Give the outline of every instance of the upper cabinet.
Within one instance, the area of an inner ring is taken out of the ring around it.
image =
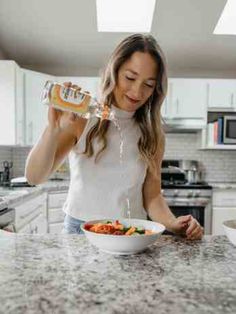
[[[0,120],[0,145],[34,145],[37,141],[45,128],[47,124],[47,117],[48,107],[42,104],[41,99],[42,91],[47,80],[52,80],[61,83],[70,81],[79,86],[85,91],[89,91],[93,97],[99,97],[99,92],[100,77],[57,77],[43,73],[33,71],[20,68],[14,61],[4,60],[0,60],[0,107],[1,111]],[[209,114],[214,115],[214,112],[236,112],[236,79],[219,79],[169,78],[167,96],[163,103],[161,112],[167,127],[167,131],[179,132],[180,130],[185,132],[202,129],[204,142],[201,147],[206,148],[207,128],[207,124],[209,121]]]
[[[207,82],[208,99],[207,103],[209,108],[215,107],[218,108],[227,108],[232,109],[232,108],[236,109],[236,80],[234,79],[208,79]]]
[[[173,119],[203,119],[205,115],[206,105],[206,95],[207,97],[206,88],[206,82],[201,79],[186,79],[174,78],[170,79],[169,88],[169,94],[170,99],[169,101],[171,109],[170,110],[170,117]]]
[[[2,60],[0,63],[0,100],[1,98],[0,107],[1,112],[0,117],[0,145],[20,145],[24,143],[24,118],[23,95],[23,72],[17,64],[13,61],[6,60]]]
[[[207,89],[206,81],[202,79],[194,79],[170,78],[168,84],[168,89],[167,96],[162,106],[162,115],[165,121],[166,127],[167,125],[166,131],[177,132],[180,130],[191,131],[200,129],[204,126],[206,113]]]
[[[166,97],[162,105],[161,110],[161,114],[164,119],[167,119],[168,117],[168,107],[169,109],[168,102],[168,97]]]
[[[47,106],[43,105],[41,99],[42,92],[45,84],[47,80],[55,80],[55,77],[47,74],[42,73],[29,70],[24,70],[24,95],[26,116],[25,121],[25,145],[34,145],[42,133],[47,124],[47,114],[48,110]]]

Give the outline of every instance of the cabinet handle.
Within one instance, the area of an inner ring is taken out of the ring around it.
[[[33,140],[33,122],[32,121],[28,124],[29,138],[29,144],[32,144]]]
[[[16,144],[22,144],[21,141],[22,143],[23,135],[23,121],[21,120],[18,121],[18,126],[17,131],[18,139],[19,143]]]
[[[234,93],[231,93],[231,107],[233,107],[234,103]]]
[[[179,99],[177,97],[176,104],[176,113],[178,116],[179,110]]]

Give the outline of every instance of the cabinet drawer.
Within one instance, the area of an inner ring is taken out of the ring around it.
[[[50,223],[63,222],[64,220],[64,218],[65,214],[61,208],[57,208],[53,209],[50,209],[48,214],[49,222]]]
[[[21,233],[30,234],[30,224],[25,225],[23,228],[22,228],[17,231],[17,233]]]
[[[58,193],[48,194],[48,207],[49,209],[54,208],[62,208],[66,200],[68,192],[67,194],[67,192],[65,193]]]
[[[53,223],[55,224],[50,224],[49,227],[49,233],[52,234],[60,234],[62,231],[63,227],[63,223]]]
[[[221,190],[213,191],[213,206],[220,207],[236,207],[236,189],[230,189],[228,190]]]
[[[17,230],[21,228],[22,226],[26,225],[26,223],[30,221],[35,217],[41,213],[46,217],[46,193],[45,193],[29,200],[24,202],[20,205],[19,206],[15,206],[15,225]]]
[[[212,230],[212,234],[215,235],[223,235],[225,234],[222,223],[227,220],[236,219],[236,208],[222,207],[221,208],[217,207],[213,209]]]

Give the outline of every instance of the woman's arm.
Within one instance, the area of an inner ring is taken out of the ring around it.
[[[164,144],[159,154],[157,160],[157,176],[153,175],[149,170],[147,173],[143,188],[143,196],[144,206],[150,218],[154,221],[160,222],[165,226],[168,231],[179,234],[185,234],[188,238],[193,239],[200,239],[203,233],[203,229],[196,220],[191,215],[181,216],[176,218],[173,214],[169,208],[164,198],[161,193],[161,165],[164,152]]]
[[[70,134],[62,133],[56,131],[52,129],[48,126],[44,131],[38,142],[35,145],[30,152],[26,160],[25,175],[27,179],[30,184],[39,184],[46,181],[52,172],[57,169],[57,168],[64,159],[75,143],[75,137]]]
[[[77,117],[70,113],[65,112],[61,112],[49,106],[49,122],[38,142],[35,144],[27,158],[25,170],[25,176],[30,184],[39,184],[46,181],[51,174],[58,168],[73,147],[83,131],[87,120]]]
[[[165,226],[169,231],[173,232],[172,227],[173,223],[176,218],[171,211],[161,193],[161,164],[163,156],[164,148],[164,144],[157,161],[157,176],[155,176],[148,170],[143,187],[143,196],[144,206],[150,218],[154,221],[160,222],[165,225]]]

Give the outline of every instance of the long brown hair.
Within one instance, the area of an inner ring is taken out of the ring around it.
[[[133,118],[140,128],[141,132],[141,136],[138,142],[138,146],[140,154],[143,159],[147,164],[151,172],[156,172],[156,158],[159,152],[163,149],[164,143],[164,134],[161,121],[161,107],[167,92],[167,78],[165,58],[161,48],[157,43],[153,36],[141,34],[133,34],[122,41],[117,47],[112,54],[105,69],[104,69],[101,80],[100,93],[100,102],[110,107],[114,99],[113,93],[118,77],[118,72],[122,64],[130,58],[134,52],[147,52],[153,57],[157,64],[158,71],[156,88],[147,102],[136,111]],[[86,138],[86,145],[84,153],[90,158],[94,153],[93,145],[93,141],[96,137],[101,144],[100,150],[96,154],[95,160],[96,162],[107,146],[107,141],[106,134],[109,127],[110,121],[100,119],[89,131]]]

